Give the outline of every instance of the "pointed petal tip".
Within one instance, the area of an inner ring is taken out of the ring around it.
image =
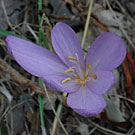
[[[53,30],[57,28],[65,25],[68,26],[67,24],[61,22],[57,22],[59,23],[56,23],[52,30],[53,33]]]
[[[6,41],[15,36],[9,35],[8,35],[5,40]]]
[[[105,32],[100,35],[101,37],[103,34],[103,38],[112,38],[116,40],[117,40],[117,43],[119,41],[121,45],[122,47],[123,45],[123,49],[125,56],[126,54],[126,46],[122,38],[118,35],[112,32]]]
[[[8,46],[8,45],[10,41],[10,39],[11,41],[13,37],[14,39],[14,37],[10,35],[6,37],[5,42],[7,46]]]
[[[57,27],[56,26],[58,27],[61,26],[65,26],[70,27],[68,24],[61,22],[57,22],[59,23],[55,23],[57,24],[53,27]]]
[[[68,67],[72,67],[73,66],[73,62],[72,64],[70,60],[69,62],[68,56],[71,56],[76,58],[77,56],[80,61],[80,65],[81,67],[84,63],[83,53],[81,47],[80,41],[79,41],[78,37],[72,28],[68,25],[64,23],[60,22],[59,23],[55,23],[57,24],[53,27],[51,34],[51,38],[53,47],[55,51],[60,58]]]
[[[44,75],[56,73],[61,71],[61,69],[65,68],[64,64],[63,64],[57,56],[48,50],[33,43],[29,41],[13,36],[8,36],[5,41],[6,41],[7,48],[10,55],[14,57],[14,58],[25,70],[34,75],[40,77],[44,76]],[[52,70],[49,69],[51,68]]]
[[[10,46],[15,44],[12,43],[15,43],[22,40],[23,39],[10,35],[8,35],[5,40],[7,46],[9,47],[10,44]]]
[[[9,43],[13,41],[11,40],[14,39],[14,38],[15,37],[10,35],[6,37],[5,41],[8,51],[11,56],[14,56],[12,54],[12,50],[11,45],[13,44]]]
[[[71,27],[67,24],[62,22],[57,22],[59,23],[56,23],[52,30],[51,35],[52,38],[52,35],[59,31],[61,29],[65,29],[63,28],[68,29],[66,28],[70,29],[74,34],[74,32]],[[65,32],[66,32],[66,31],[65,30]]]
[[[119,42],[122,47],[123,45],[123,49],[125,56],[126,54],[126,46],[122,38],[118,35],[112,32],[105,32],[99,35],[99,39],[100,37],[108,39],[106,38],[110,38],[111,39],[112,38],[115,44],[115,41]]]
[[[5,40],[6,43],[10,42],[10,41],[18,39],[20,40],[22,39],[11,35],[8,35]]]
[[[122,63],[125,58],[126,54],[126,46],[124,42],[121,37],[116,34],[115,34],[111,32],[105,32],[101,34],[96,38],[96,39],[91,46],[89,50],[86,58],[87,64],[92,64],[90,65],[95,66],[94,70],[106,70],[111,71],[116,68]]]
[[[65,67],[64,63],[60,60],[58,56],[51,52],[33,43],[17,37],[12,36],[8,36],[6,39],[6,42],[9,53],[11,54],[18,63],[19,64],[27,71],[32,74],[38,77],[41,77],[47,84],[47,86],[54,90],[57,90],[65,92],[70,92],[68,93],[75,91],[75,89],[79,89],[79,86],[75,86],[74,84],[63,86],[60,81],[67,77],[67,76],[64,75],[64,72],[67,67]]]
[[[58,26],[59,25],[68,25],[62,22],[59,22],[55,24]]]

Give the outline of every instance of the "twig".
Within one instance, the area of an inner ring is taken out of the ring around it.
[[[44,90],[48,99],[49,102],[53,111],[53,112],[57,118],[62,128],[66,135],[68,135],[68,133],[65,128],[61,121],[58,117],[56,112],[53,106],[50,98],[47,90],[45,84],[43,84]]]
[[[7,107],[4,111],[2,115],[0,117],[0,122],[3,118],[3,117],[9,113],[9,111],[11,111],[15,109],[17,107],[27,103],[27,101],[23,101],[19,103],[18,103],[13,106],[10,105],[8,106]],[[31,101],[31,99],[27,100],[30,101]],[[30,108],[30,110],[31,110],[31,109]]]
[[[42,21],[46,21],[44,22],[47,23],[47,28],[49,31],[49,37],[51,37],[50,33],[51,34],[52,27],[45,13],[43,13],[42,17]],[[48,49],[52,52],[55,52],[51,44],[51,38],[48,38]],[[47,42],[47,39],[46,41],[45,36],[42,38],[44,38],[44,42]],[[41,26],[42,30],[44,36],[45,35],[44,32],[42,27]]]
[[[5,42],[1,39],[0,40],[0,45],[5,46],[6,46]]]
[[[55,118],[53,124],[51,135],[55,135],[56,128],[58,123],[58,121],[57,117],[58,117],[59,118],[62,111],[62,106],[63,108],[61,101],[58,106],[57,110],[56,114],[57,112],[57,116],[55,116]],[[63,93],[63,96],[66,97],[67,95],[67,93]]]
[[[114,94],[109,94],[110,96],[114,96],[121,99],[125,100],[135,105],[135,101],[126,97],[122,96],[117,94],[118,95]]]
[[[129,37],[123,27],[121,23],[117,17],[115,13],[111,7],[109,2],[107,1],[109,0],[105,0],[110,10],[118,23],[121,30],[129,43],[134,50],[135,52],[135,47],[131,40],[130,41]]]
[[[88,134],[91,135],[97,128],[98,127],[94,127]]]
[[[106,131],[107,133],[106,134],[108,135],[108,133],[114,135],[127,135],[122,133],[116,132],[114,131],[103,127],[95,123],[88,119],[89,123],[95,127],[97,127],[97,129],[105,133]]]
[[[44,94],[43,88],[40,87],[38,83],[32,81],[26,78],[17,71],[14,69],[3,60],[0,58],[0,68],[5,72],[9,73],[12,79],[19,83],[19,84],[30,87],[32,90],[38,94],[43,96],[46,97],[45,92]],[[49,91],[48,94],[50,95],[54,95],[55,96],[57,95],[53,92]]]
[[[122,62],[123,66],[126,80],[126,94],[127,98],[132,99],[132,79],[131,75],[129,71],[128,64],[126,60],[126,58],[123,63]]]
[[[91,16],[92,16],[91,21],[93,24],[97,26],[101,29],[106,32],[109,32],[109,30],[107,26],[98,19],[96,15],[92,13]]]
[[[45,127],[41,125],[42,133],[42,135],[47,135]]]
[[[5,7],[4,0],[1,0],[1,4],[4,14],[6,18],[7,23],[12,29],[12,25],[8,17],[7,12]]]
[[[64,16],[53,14],[46,14],[46,16],[56,19],[71,19],[73,17],[71,16]]]
[[[10,93],[6,88],[0,86],[0,92],[7,97],[7,98],[9,102],[10,104],[13,99],[13,97]]]
[[[26,26],[29,30],[35,39],[36,41],[37,44],[38,42],[38,38],[34,31],[33,30],[29,25],[28,23],[25,23]]]
[[[82,44],[81,42],[82,45],[82,49],[84,46],[84,45],[87,33],[90,20],[91,12],[92,8],[93,0],[91,0],[89,6],[88,13],[86,21],[85,28],[82,40]]]
[[[62,111],[62,105],[63,104],[59,103],[57,110],[56,114],[57,113],[55,116],[52,128],[51,133],[51,135],[55,135],[56,130],[58,122],[58,121],[57,117],[59,118]],[[56,116],[56,115],[57,115],[57,116]]]

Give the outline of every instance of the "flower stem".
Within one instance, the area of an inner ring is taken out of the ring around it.
[[[46,135],[46,131],[44,127],[45,127],[44,117],[43,114],[44,106],[43,101],[43,97],[41,96],[39,96],[39,100],[40,110],[40,117],[41,123],[42,135]],[[41,47],[42,43],[42,36],[43,38],[42,34],[43,35],[41,27],[41,17],[39,13],[38,17],[39,29],[39,44]],[[39,12],[42,11],[42,0],[38,0],[38,10]],[[39,78],[39,82],[43,87],[43,80],[42,82],[41,78]]]
[[[44,126],[45,126],[44,122],[43,113],[43,97],[41,96],[39,96],[40,109],[40,113],[41,125]]]

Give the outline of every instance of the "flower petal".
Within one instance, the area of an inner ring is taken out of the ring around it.
[[[107,92],[110,88],[114,82],[114,77],[112,73],[113,72],[107,71],[95,71],[97,72],[93,72],[96,74],[97,78],[97,80],[94,80],[94,79],[90,81],[87,82],[87,86],[89,89],[90,90],[97,94],[103,94]]]
[[[88,52],[86,59],[86,66],[88,66],[88,64],[91,64],[93,69],[96,70],[110,70],[110,71],[119,66],[123,61],[126,55],[126,49],[125,45],[123,41],[120,37],[113,33],[109,32],[104,32],[106,33],[101,34],[94,42],[91,46]]]
[[[75,58],[79,59],[79,63],[80,67],[84,66],[84,62],[83,53],[81,47],[80,42],[77,36],[70,26],[66,25],[68,24],[61,23],[57,23],[53,28],[51,35],[51,36],[53,47],[56,52],[60,58],[66,65],[70,67],[74,65],[73,64],[68,58],[68,56],[71,56]]]
[[[64,64],[59,58],[59,57],[46,49],[37,45],[33,43],[13,36],[9,36],[6,38],[6,42],[7,46],[9,52],[15,59],[25,70],[34,75],[39,77],[43,77],[46,75],[50,75],[59,73],[63,72],[64,74],[64,70],[67,68]]]
[[[101,96],[103,95],[98,95],[87,89],[89,88],[86,87],[81,87],[80,90],[77,91],[73,93],[70,93],[67,98],[67,104],[76,112],[85,117],[94,116],[100,113],[105,108],[106,104],[106,103],[103,97]]]
[[[48,88],[52,90],[58,90],[63,92],[70,93],[74,92],[80,89],[81,85],[73,82],[73,79],[72,81],[68,81],[62,84],[62,81],[68,77],[68,76],[61,74],[57,75],[49,75],[44,77],[43,79]]]
[[[42,78],[46,83],[47,87],[51,88],[54,90],[58,90],[64,92],[68,92],[70,93],[79,89],[81,87],[78,85],[76,85],[70,81],[63,84],[62,85],[62,80],[63,80],[68,77],[64,72],[67,68],[64,64],[59,58],[58,56],[47,50],[33,43],[13,36],[9,36],[6,38],[6,42],[7,46],[9,52],[22,67],[27,71],[34,75]]]

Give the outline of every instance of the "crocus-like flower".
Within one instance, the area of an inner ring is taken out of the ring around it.
[[[79,39],[73,30],[67,24],[61,23],[57,23],[54,27],[51,34],[52,44],[55,51],[57,55],[49,51],[48,50],[33,43],[13,36],[7,36],[6,41],[7,47],[9,52],[14,58],[25,70],[34,75],[42,78],[45,83],[50,89],[57,90],[64,92],[69,93],[67,99],[67,104],[75,111],[81,115],[86,116],[84,117],[93,116],[98,114],[106,107],[106,103],[102,95],[107,92],[112,85],[114,80],[113,73],[112,75],[112,70],[120,65],[124,59],[126,54],[126,49],[122,39],[118,36],[110,32],[106,32],[100,35],[94,42],[91,46],[85,59],[84,58]]]

